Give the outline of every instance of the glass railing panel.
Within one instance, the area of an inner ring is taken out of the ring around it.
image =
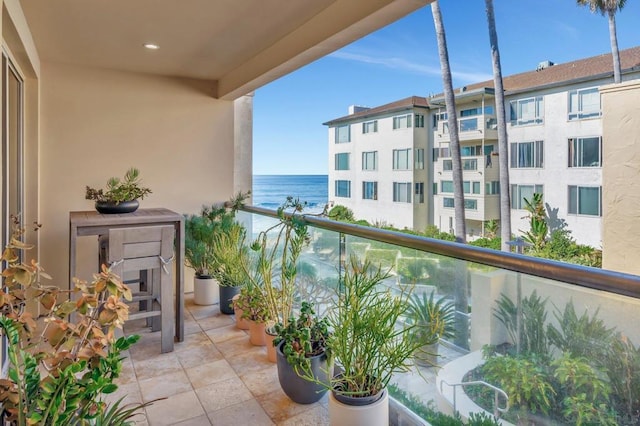
[[[629,296],[640,283],[640,277],[546,261],[525,256],[471,249],[467,246],[420,238],[368,228],[357,228],[329,221],[314,221],[323,228],[311,228],[311,245],[304,257],[311,263],[325,262],[318,275],[327,278],[327,288],[335,288],[340,262],[351,256],[376,263],[390,270],[390,277],[381,284],[398,294],[409,291],[417,297],[434,295],[435,301],[453,304],[452,335],[440,339],[438,349],[428,349],[439,356],[433,360],[437,367],[415,361],[410,372],[396,375],[393,379],[392,395],[427,420],[436,404],[445,412],[459,411],[465,419],[470,413],[486,411],[493,413],[497,391],[485,385],[468,385],[469,381],[483,381],[507,393],[510,408],[499,416],[513,424],[523,421],[535,424],[573,425],[581,421],[585,424],[640,424],[640,308],[640,299]],[[496,267],[509,258],[515,271]],[[568,282],[544,277],[551,270]],[[499,408],[506,408],[506,400],[498,394]],[[463,260],[429,251],[438,251],[460,256]],[[425,246],[433,250],[423,250],[406,246]],[[381,242],[361,235],[374,236],[388,242]],[[328,298],[324,305],[330,309],[332,301]],[[329,231],[324,227],[339,229],[344,232]],[[482,257],[486,263],[471,262]],[[615,292],[594,289],[610,289]]]

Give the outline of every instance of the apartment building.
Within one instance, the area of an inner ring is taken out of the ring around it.
[[[509,163],[512,231],[516,234],[528,229],[524,199],[530,199],[534,192],[542,193],[551,229],[567,228],[578,242],[598,247],[602,246],[602,151],[607,142],[602,137],[602,117],[599,87],[612,83],[611,54],[605,54],[554,66],[550,61],[541,62],[535,70],[506,77],[504,81],[509,145]],[[463,170],[466,224],[469,239],[484,235],[484,223],[489,220],[499,220],[499,186],[497,132],[493,80],[455,89]],[[427,182],[425,201],[428,221],[445,231],[455,231],[452,168],[449,146],[450,142],[443,95],[429,97],[426,102],[428,127],[413,130],[417,141],[419,132],[425,132],[429,157],[423,169],[429,176],[420,178]],[[640,78],[640,47],[620,51],[624,81]],[[371,206],[375,211],[367,213],[365,204],[329,197],[337,203],[362,207],[353,209],[358,217],[388,214],[383,220],[393,223],[400,210]],[[330,169],[330,180],[351,181],[357,176],[348,170],[341,173]],[[355,130],[362,121],[358,113],[339,119],[341,123],[349,123]],[[387,147],[409,142],[395,138],[395,132],[385,134]],[[329,122],[330,153],[337,152],[334,137],[334,121]],[[388,175],[380,173],[375,176],[380,187],[392,185]],[[359,138],[353,140],[351,151],[358,153],[363,151]],[[403,223],[412,222],[407,213],[402,214]],[[413,218],[414,223],[423,223]]]
[[[424,229],[430,221],[430,199],[427,191],[431,180],[427,162],[429,148],[428,116],[429,112],[426,98],[414,96],[374,108],[351,106],[348,115],[325,123],[329,128],[329,203],[343,205],[353,210],[356,217],[374,223],[392,225],[399,228]]]

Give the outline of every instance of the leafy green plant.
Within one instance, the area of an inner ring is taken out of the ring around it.
[[[354,222],[354,215],[352,210],[342,205],[336,205],[328,212],[327,216],[331,219],[338,221],[349,222]]]
[[[125,174],[122,180],[116,177],[111,177],[107,182],[106,191],[102,189],[95,189],[86,185],[85,199],[94,200],[98,202],[111,202],[117,204],[126,201],[130,201],[143,198],[152,192],[149,188],[142,187],[139,170],[132,167]]]
[[[524,199],[525,205],[525,209],[529,214],[530,229],[524,233],[523,239],[531,244],[534,251],[541,250],[545,245],[548,232],[548,225],[546,221],[546,211],[543,200],[543,195],[539,193],[534,193],[531,199]]]
[[[380,289],[379,284],[389,276],[379,266],[375,268],[368,260],[362,263],[352,256],[345,267],[337,303],[327,316],[332,333],[327,345],[343,373],[333,378],[330,385],[334,392],[355,397],[375,395],[388,385],[394,373],[409,370],[411,365],[409,359],[420,344],[416,340],[411,338],[412,326],[397,327],[408,306],[408,294],[393,295],[389,290]]]
[[[328,322],[326,318],[319,318],[310,303],[303,301],[298,318],[291,317],[286,327],[279,323],[275,324],[275,329],[277,336],[273,342],[274,346],[278,346],[283,341],[282,351],[286,358],[288,363],[293,367],[295,371],[303,371],[310,374],[311,364],[309,358],[319,355],[327,351],[327,341],[330,335]]]
[[[401,257],[397,259],[398,273],[401,278],[403,283],[415,284],[427,277],[427,262],[429,261],[424,258],[412,257]]]
[[[224,232],[215,233],[212,241],[213,263],[212,274],[221,286],[241,287],[247,284],[249,280],[247,273],[251,268],[250,266],[251,262],[249,248],[246,244],[246,228],[237,222],[233,222],[228,229]]]
[[[495,219],[494,219],[489,220],[484,222],[484,227],[485,237],[488,239],[493,239],[497,237],[498,236],[499,226],[499,221]]]
[[[482,368],[483,373],[488,381],[495,384],[506,392],[509,396],[510,403],[527,409],[532,412],[540,412],[547,415],[552,407],[552,402],[556,393],[553,388],[547,373],[539,363],[524,357],[502,356],[495,356],[486,360]]]
[[[518,306],[503,293],[497,303],[497,308],[494,308],[494,314],[505,327],[511,340],[514,344],[520,341],[520,354],[534,354],[549,360],[549,347],[545,331],[545,325],[547,316],[546,309],[546,303],[547,299],[543,299],[536,294],[538,293],[534,290],[529,297],[523,298],[520,304],[520,326],[518,330]]]
[[[416,326],[413,331],[413,336],[419,340],[422,345],[426,345],[436,343],[441,338],[453,338],[455,330],[455,307],[453,303],[444,298],[435,299],[435,292],[431,292],[428,298],[426,293],[411,295],[406,317],[410,323]]]
[[[215,269],[219,264],[216,260],[214,246],[217,236],[229,232],[232,228],[239,226],[235,220],[235,214],[251,193],[237,193],[228,203],[203,207],[200,214],[185,216],[185,265],[194,269],[196,276],[203,278],[212,276]]]
[[[261,232],[250,248],[257,253],[255,279],[252,274],[247,274],[253,282],[252,288],[262,290],[263,305],[266,309],[268,320],[281,323],[285,329],[288,325],[289,319],[293,312],[295,289],[295,284],[297,273],[297,263],[300,255],[309,238],[305,221],[299,215],[306,204],[289,196],[284,204],[277,211],[279,221],[271,227]]]
[[[612,400],[619,413],[623,414],[627,420],[624,424],[638,424],[640,421],[640,348],[635,347],[633,343],[624,335],[618,334],[611,342],[610,351],[606,354],[605,363],[605,370],[609,378],[609,382],[612,388]]]
[[[51,424],[74,424],[92,420],[107,408],[100,400],[101,395],[114,392],[118,387],[112,381],[120,375],[122,359],[119,355],[138,340],[138,335],[114,339],[115,328],[121,328],[128,315],[128,307],[121,299],[131,300],[131,292],[121,280],[104,266],[91,283],[74,279],[76,300],[66,300],[66,293],[55,286],[46,286],[40,283],[39,278],[50,278],[34,260],[29,265],[21,262],[20,252],[33,248],[19,241],[22,229],[16,228],[0,260],[7,266],[2,270],[3,284],[0,300],[0,327],[7,338],[8,378],[0,380],[0,399],[4,416],[12,425]],[[37,324],[25,307],[28,300],[37,301],[46,311],[43,330],[36,336]]]
[[[610,349],[614,333],[613,329],[606,327],[603,320],[597,318],[598,310],[590,318],[586,310],[579,318],[576,312],[573,301],[566,304],[562,313],[556,308],[554,315],[558,322],[558,327],[550,323],[547,328],[547,335],[550,343],[560,350],[563,354],[569,354],[575,358],[584,358],[591,359],[593,365],[602,365],[607,353]]]

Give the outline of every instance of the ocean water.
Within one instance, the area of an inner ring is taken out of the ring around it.
[[[308,204],[304,212],[313,213],[321,212],[328,201],[328,175],[253,175],[253,205],[275,210],[286,201],[287,196],[292,196]]]

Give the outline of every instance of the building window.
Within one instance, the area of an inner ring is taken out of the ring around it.
[[[362,130],[364,134],[370,133],[374,133],[378,131],[377,120],[373,120],[375,121],[371,121],[362,123]]]
[[[453,193],[454,190],[453,181],[441,181],[441,188],[440,192],[443,193]]]
[[[404,114],[406,115],[397,116],[393,117],[393,129],[395,129],[410,128],[412,124],[412,118],[411,114]]]
[[[481,144],[476,146],[460,146],[461,156],[478,156],[482,155],[482,148]]]
[[[414,117],[414,127],[419,128],[424,128],[424,115],[420,114],[415,114]]]
[[[437,195],[438,193],[437,187],[438,188],[437,182],[434,182],[432,185],[433,195]]]
[[[532,142],[510,143],[510,168],[543,168],[543,141]]]
[[[410,182],[393,182],[393,201],[398,202],[411,203],[411,194],[412,186]]]
[[[335,128],[335,143],[345,143],[350,142],[350,128],[349,124],[344,126],[340,126]]]
[[[443,160],[443,170],[446,171],[452,171],[452,160]]]
[[[424,203],[424,183],[422,182],[416,182],[414,186],[415,187],[414,196],[414,201],[417,203]]]
[[[351,196],[351,181],[347,180],[336,180],[335,183],[335,196],[338,197],[350,198]]]
[[[512,101],[510,103],[510,109],[512,125],[516,125],[539,124],[543,122],[544,110],[544,102],[543,97],[539,96],[540,97],[534,97]]]
[[[601,216],[601,187],[568,186],[568,213],[571,214],[597,216]]]
[[[410,149],[403,149],[401,150],[393,150],[393,170],[409,170],[409,157]]]
[[[485,185],[485,195],[492,195],[499,194],[500,192],[500,185],[499,181],[490,181],[492,182],[487,182]]]
[[[534,193],[543,194],[543,185],[517,185],[513,184],[515,185],[511,185],[511,201],[512,209],[525,209],[526,205],[525,200],[531,201]]]
[[[568,119],[573,120],[596,117],[599,117],[601,113],[600,97],[598,88],[589,88],[587,89],[582,89],[569,91],[568,98]]]
[[[568,167],[601,167],[602,146],[600,137],[590,137],[588,138],[573,138],[568,140]]]
[[[473,199],[466,199],[465,198],[464,203],[465,210],[477,210],[477,200]],[[443,198],[443,207],[448,208],[453,208],[455,207],[454,198]]]
[[[463,184],[463,190],[465,194],[480,194],[480,182],[478,181],[464,181]]]
[[[424,149],[420,148],[418,148],[414,150],[414,169],[419,170],[425,169],[424,168]]]
[[[378,166],[378,151],[373,151],[369,152],[362,152],[362,170],[377,170]]]
[[[350,170],[349,166],[350,154],[348,153],[338,153],[336,154],[335,155],[335,170]]]
[[[473,158],[475,159],[464,159],[462,160],[462,164],[463,170],[467,171],[470,170],[477,170],[477,159]]]
[[[362,197],[363,199],[372,200],[377,200],[378,198],[378,193],[377,191],[378,187],[378,183],[376,182],[371,182],[363,181],[362,184]]]
[[[465,109],[460,111],[460,116],[463,117],[469,117],[473,116],[482,115],[483,111],[482,107],[475,107],[477,108]],[[484,109],[484,114],[492,115],[494,113],[494,109],[493,106],[485,106]]]
[[[460,122],[460,132],[473,131],[478,130],[478,119],[476,118],[471,118],[467,119],[461,119]]]
[[[441,113],[437,113],[433,115],[433,120],[432,125],[433,129],[436,129],[437,128],[440,121],[446,121],[448,118],[446,111]]]

